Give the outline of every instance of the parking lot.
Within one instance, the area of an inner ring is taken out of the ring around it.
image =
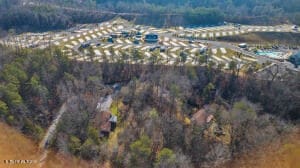
[[[211,51],[212,55],[207,56],[208,61],[214,62],[216,66],[220,65],[224,65],[223,68],[228,70],[230,61],[237,61],[241,67],[256,61],[256,59],[249,56],[243,55],[239,57],[233,56],[237,53],[229,49],[223,48],[210,48],[205,44],[200,42],[179,38],[172,36],[173,31],[171,29],[161,30],[147,26],[133,25],[128,24],[124,25],[121,23],[111,23],[107,22],[101,27],[93,31],[85,32],[86,33],[80,32],[80,38],[74,38],[64,42],[66,52],[70,59],[75,59],[80,61],[119,62],[124,62],[133,64],[140,63],[147,64],[152,63],[170,65],[199,65],[203,64],[203,53]],[[150,33],[156,33],[159,37],[156,43],[148,43],[141,39],[136,41],[137,31],[143,37]],[[115,38],[107,39],[107,35],[116,33],[124,30],[131,31],[129,36],[123,36],[121,35]],[[72,51],[76,51],[78,54],[73,55]],[[79,45],[88,43],[88,46]]]
[[[132,64],[148,64],[181,65],[191,65],[195,66],[204,64],[204,60],[212,62],[217,66],[222,65],[222,69],[228,69],[230,62],[235,61],[241,68],[250,64],[257,62],[257,58],[246,52],[243,54],[239,54],[227,45],[218,45],[210,46],[201,39],[211,39],[223,36],[230,36],[253,32],[284,32],[291,31],[288,25],[272,26],[226,25],[213,27],[201,28],[184,28],[180,27],[161,29],[149,26],[137,25],[122,19],[116,19],[111,21],[95,24],[79,25],[68,30],[59,32],[33,33],[24,34],[0,40],[2,44],[27,48],[45,48],[51,45],[59,47],[70,59],[74,59],[78,61],[119,62],[124,62]]]
[[[187,38],[202,39],[213,39],[218,37],[227,36],[231,36],[249,33],[256,32],[294,32],[291,25],[287,25],[269,26],[262,26],[242,25],[225,25],[221,26],[212,27],[200,28],[185,28],[177,29],[177,30],[173,35],[177,37]]]

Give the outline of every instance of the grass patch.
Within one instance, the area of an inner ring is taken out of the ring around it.
[[[120,121],[119,122],[120,119],[120,114],[118,108],[119,110],[119,103],[115,101],[114,101],[111,106],[110,108],[111,114],[117,116],[118,120],[118,124]]]

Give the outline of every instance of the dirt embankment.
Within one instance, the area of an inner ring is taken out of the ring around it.
[[[245,42],[255,44],[281,44],[295,46],[300,46],[300,33],[286,33],[262,32],[258,32],[256,33],[251,33],[235,36],[219,37],[218,40],[228,42],[240,43]]]
[[[229,163],[221,167],[226,168],[300,168],[300,127],[298,130],[289,135],[282,137],[268,145],[263,146],[257,149],[240,156]]]
[[[38,162],[42,154],[38,151],[38,144],[33,141],[29,138],[25,136],[20,132],[4,123],[0,122],[0,168],[38,168],[39,166]],[[68,156],[68,155],[57,152],[50,151],[46,160],[44,165],[43,163],[43,168],[64,168],[68,167],[77,168],[82,168],[91,166],[98,167],[95,164],[87,162],[78,158]],[[35,162],[31,164],[4,164],[5,160],[31,160]]]

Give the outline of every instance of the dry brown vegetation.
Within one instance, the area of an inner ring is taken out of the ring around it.
[[[237,157],[231,162],[221,166],[221,167],[232,168],[254,168],[252,167],[259,168],[300,168],[300,162],[299,158],[300,154],[300,133],[299,129],[290,134],[280,138],[269,144],[261,146],[256,149]]]
[[[229,42],[240,43],[244,42],[258,44],[273,44],[277,45],[278,44],[289,45],[293,46],[300,45],[300,34],[298,33],[284,33],[264,32],[259,32],[257,33],[252,33],[235,36],[219,37],[218,40]]]

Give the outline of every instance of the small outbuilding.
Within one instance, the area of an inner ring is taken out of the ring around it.
[[[109,112],[107,112],[103,111],[102,113],[101,111],[100,118],[100,137],[109,137],[110,133],[110,132],[114,131],[117,125],[117,116],[113,115]]]
[[[80,47],[82,48],[86,48],[90,47],[91,43],[89,42],[85,42],[87,43],[82,43]]]
[[[121,33],[124,38],[125,38],[129,37],[131,33],[128,31],[123,30]]]
[[[114,32],[116,33],[112,33],[111,36],[113,38],[119,38],[123,35],[122,32]]]
[[[109,122],[111,115],[111,113],[109,112],[103,112],[105,111],[101,112],[100,117],[100,137],[108,137],[110,133],[111,129],[111,123]]]
[[[296,31],[298,30],[298,26],[297,25],[293,25],[292,28],[295,32]]]
[[[248,47],[247,43],[241,43],[238,45],[240,48],[244,48],[244,49]]]
[[[144,38],[145,42],[150,43],[157,43],[158,41],[159,36],[158,35],[153,33],[150,33],[145,35],[145,40]]]
[[[293,55],[289,58],[289,61],[295,65],[297,68],[300,64],[300,50],[299,52]]]

